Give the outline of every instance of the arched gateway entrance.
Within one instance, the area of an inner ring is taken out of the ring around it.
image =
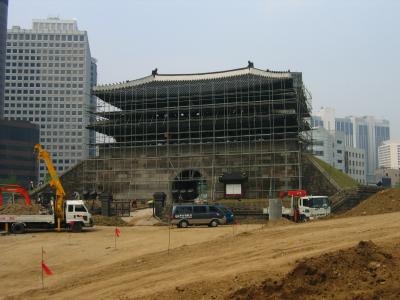
[[[174,179],[172,186],[172,196],[174,202],[191,202],[197,199],[201,199],[205,200],[207,197],[207,186],[206,182],[199,171],[190,169],[180,172]]]

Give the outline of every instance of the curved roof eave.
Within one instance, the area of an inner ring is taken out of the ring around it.
[[[260,69],[247,67],[245,68],[237,69],[225,71],[206,73],[184,74],[157,74],[144,77],[139,79],[118,83],[101,85],[93,87],[93,92],[103,92],[127,88],[134,87],[149,83],[156,82],[198,81],[210,80],[224,78],[248,75],[248,74],[270,78],[280,79],[285,78],[292,78],[292,73],[288,71],[288,72],[265,71]]]

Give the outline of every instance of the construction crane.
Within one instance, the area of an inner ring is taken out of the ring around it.
[[[41,144],[36,144],[34,147],[38,160],[43,159],[46,165],[49,174],[51,178],[48,184],[56,190],[56,198],[54,208],[57,219],[57,227],[60,231],[61,223],[65,217],[64,206],[65,198],[66,194],[59,178],[52,162],[50,155],[47,151],[42,148]]]

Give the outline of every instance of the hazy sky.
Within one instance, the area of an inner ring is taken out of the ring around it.
[[[88,31],[92,55],[98,59],[98,73],[99,83],[108,83],[133,79],[149,75],[156,66],[160,73],[189,73],[222,70],[246,66],[248,60],[254,61],[256,67],[264,69],[302,71],[305,85],[313,95],[313,109],[328,106],[336,108],[337,116],[354,115],[372,115],[389,119],[391,123],[391,137],[400,139],[400,0],[241,0],[44,0],[10,0],[8,24],[31,28],[31,19],[52,16],[77,19],[79,28]]]

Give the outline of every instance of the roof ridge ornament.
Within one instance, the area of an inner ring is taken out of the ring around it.
[[[250,68],[254,68],[254,63],[253,62],[249,60],[248,62],[248,66],[249,70]]]
[[[158,70],[156,67],[153,71],[152,69],[152,75],[154,78],[157,74],[158,76]]]

